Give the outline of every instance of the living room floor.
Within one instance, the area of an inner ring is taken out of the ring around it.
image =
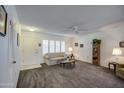
[[[20,74],[17,87],[20,88],[113,88],[124,87],[124,80],[121,79],[114,74],[113,71],[110,71],[106,68],[102,68],[104,67],[97,66],[87,63],[78,61],[77,63],[76,61],[76,66],[71,68],[70,67],[66,67],[64,68],[59,65],[49,66],[47,66],[40,68],[33,69],[29,70],[21,71]]]

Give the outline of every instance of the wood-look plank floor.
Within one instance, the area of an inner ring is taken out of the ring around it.
[[[50,66],[39,68],[29,70],[21,71],[20,74],[17,87],[20,88],[98,88],[113,88],[124,87],[124,80],[121,79],[116,76],[115,75],[113,72],[108,70],[108,69],[97,66],[83,62],[76,62],[76,66],[73,68],[63,68],[58,65],[52,66]]]

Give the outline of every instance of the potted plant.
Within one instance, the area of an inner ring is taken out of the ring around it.
[[[93,45],[95,46],[101,44],[101,40],[97,39],[93,39]]]

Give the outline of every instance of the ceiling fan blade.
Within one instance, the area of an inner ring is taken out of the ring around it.
[[[88,29],[80,29],[76,30],[81,32],[82,31],[88,31]]]
[[[79,34],[79,32],[77,31],[74,32],[77,34]]]
[[[69,31],[73,31],[74,30],[67,29],[62,31],[67,31],[65,32]]]
[[[73,29],[73,26],[69,26],[71,27],[67,27],[67,29]]]

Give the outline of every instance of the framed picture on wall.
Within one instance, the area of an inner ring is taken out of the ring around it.
[[[119,43],[119,46],[122,48],[124,48],[124,41],[123,41]]]
[[[6,35],[6,31],[7,21],[7,13],[3,5],[0,5],[0,34],[1,36],[5,36]]]
[[[75,43],[75,47],[78,47],[78,43]]]
[[[82,44],[80,44],[80,48],[83,48],[85,46]]]
[[[39,43],[38,46],[41,47],[41,43]]]

